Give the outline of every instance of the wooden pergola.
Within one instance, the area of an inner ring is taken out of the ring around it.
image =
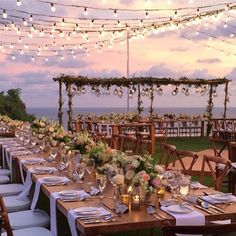
[[[64,84],[67,92],[68,100],[68,130],[72,130],[73,110],[72,111],[73,100],[73,86],[80,87],[85,86],[94,87],[102,89],[108,89],[112,86],[123,87],[129,88],[133,87],[137,88],[138,92],[138,104],[137,108],[139,115],[142,111],[141,106],[142,103],[141,98],[140,86],[146,86],[150,88],[150,98],[151,102],[150,111],[150,115],[152,115],[153,109],[154,92],[153,87],[156,86],[162,86],[173,85],[177,87],[182,85],[183,86],[189,87],[193,86],[198,87],[205,86],[209,86],[209,91],[208,104],[206,110],[207,114],[208,112],[209,119],[212,118],[213,101],[213,97],[214,89],[220,85],[225,85],[224,107],[223,118],[226,118],[227,108],[227,103],[229,102],[228,87],[230,80],[225,78],[209,79],[210,80],[198,78],[194,79],[190,79],[186,77],[182,77],[178,79],[166,78],[144,77],[137,77],[128,79],[124,77],[120,78],[89,78],[81,76],[61,75],[52,79],[59,84],[58,116],[58,120],[61,125],[62,123],[62,118],[63,114],[62,109],[63,104],[62,91],[62,84]]]

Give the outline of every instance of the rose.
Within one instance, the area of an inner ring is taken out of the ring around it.
[[[158,178],[154,178],[151,182],[154,188],[155,186],[155,188],[161,185],[161,180]]]
[[[162,165],[155,165],[154,167],[154,171],[157,173],[163,173],[165,169],[164,168]]]
[[[112,178],[112,182],[117,185],[122,185],[124,182],[124,175],[118,174]]]
[[[49,127],[49,132],[52,132],[50,133],[54,132],[54,128],[53,127]]]
[[[139,165],[140,164],[138,160],[134,160],[132,163],[132,166],[135,168],[137,168]]]
[[[133,180],[131,179],[135,176],[135,172],[132,170],[128,170],[125,175],[125,178],[128,180]]]

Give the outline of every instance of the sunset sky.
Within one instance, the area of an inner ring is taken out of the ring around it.
[[[142,75],[143,76],[168,77],[177,78],[184,76],[192,78],[201,78],[212,79],[220,77],[225,77],[232,80],[230,87],[230,107],[236,107],[236,69],[235,65],[236,57],[236,43],[234,33],[236,33],[236,12],[230,12],[223,15],[218,21],[214,21],[210,18],[207,22],[187,26],[183,29],[148,35],[143,39],[135,39],[130,41],[130,77]],[[51,55],[47,62],[39,58],[32,62],[27,54],[21,55],[17,53],[15,61],[11,57],[12,53],[7,53],[8,49],[4,52],[0,52],[0,88],[5,91],[11,88],[22,88],[22,98],[28,107],[56,107],[58,100],[58,85],[51,79],[61,73],[73,75],[81,75],[91,77],[119,77],[126,76],[126,44],[115,43],[112,49],[107,47],[101,52],[92,49],[88,57],[85,52],[78,54],[76,60],[71,56],[66,56],[63,61]],[[146,9],[192,7],[224,3],[228,1],[212,0],[207,1],[196,0],[191,3],[187,0],[173,0],[171,4],[165,0],[152,0],[148,3],[144,0],[107,0],[105,4],[102,0],[66,1],[53,1],[69,4],[107,8]],[[5,8],[7,12],[11,9],[23,10],[34,14],[42,13],[64,17],[83,17],[83,8],[56,6],[56,12],[52,14],[49,4],[43,3],[36,0],[22,0],[22,6],[17,6],[15,0],[0,0],[1,13]],[[206,105],[208,96],[196,95],[194,89],[190,89],[190,96],[179,94],[174,98],[171,94],[173,87],[163,87],[163,96],[155,96],[154,106],[167,107],[201,107]],[[126,105],[126,96],[121,99],[114,95],[97,97],[87,89],[88,94],[74,97],[74,105],[82,107],[120,107]],[[18,38],[8,37],[1,16],[0,24],[1,28],[0,40],[3,45],[9,44]],[[95,17],[112,18],[112,13],[108,11],[91,10],[88,8],[88,20]],[[118,12],[118,18],[142,18],[143,12],[123,12]],[[213,99],[216,106],[222,106],[224,97],[223,87],[218,87],[217,91],[218,97]],[[173,17],[174,11],[150,12],[148,17]],[[131,106],[136,106],[136,96],[131,101]],[[149,106],[149,99],[145,98],[144,106]],[[98,35],[94,35],[91,40],[99,40]],[[74,43],[79,44],[81,40],[72,39]],[[196,8],[190,12],[195,14]],[[30,42],[35,42],[33,37]],[[206,47],[210,45],[210,51]],[[15,16],[20,13],[14,12]],[[49,41],[46,37],[44,40]]]

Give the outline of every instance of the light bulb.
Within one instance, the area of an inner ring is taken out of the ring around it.
[[[27,22],[23,17],[23,25],[26,26],[27,26],[28,23]]]
[[[86,6],[84,9],[84,15],[86,15],[87,17],[88,13]]]
[[[29,19],[32,23],[33,21],[33,15],[30,15]]]
[[[114,10],[114,17],[117,17],[117,10]]]
[[[34,61],[35,61],[35,59],[32,55],[31,60]]]
[[[55,5],[52,3],[51,4],[51,11],[54,12],[56,11]]]
[[[21,0],[17,0],[16,2],[17,6],[21,6],[22,4]]]
[[[7,18],[7,14],[5,9],[4,9],[2,14],[3,18]]]

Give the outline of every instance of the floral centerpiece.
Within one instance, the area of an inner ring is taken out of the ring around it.
[[[80,133],[76,133],[73,139],[73,149],[75,150],[79,150],[81,154],[85,154],[87,150],[87,145],[89,150],[89,147],[94,145],[94,141],[93,140],[88,132],[78,132]]]
[[[101,142],[95,143],[94,142],[87,145],[86,146],[86,154],[89,158],[93,158],[97,167],[105,164],[112,160],[113,154],[113,150],[105,143]]]

